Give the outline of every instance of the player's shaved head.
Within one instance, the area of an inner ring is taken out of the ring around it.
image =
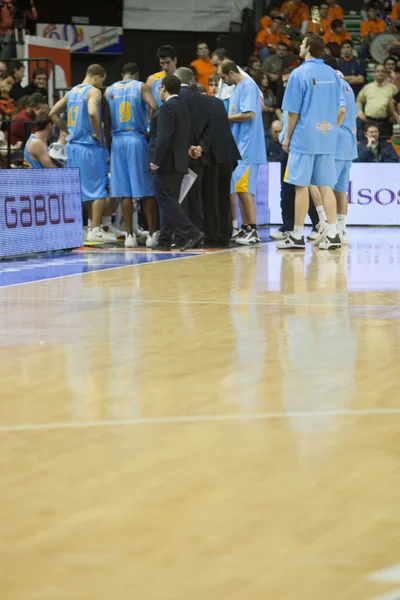
[[[122,75],[134,75],[138,74],[139,70],[139,69],[136,63],[130,62],[131,63],[126,63],[122,68]]]
[[[97,77],[105,78],[106,76],[106,72],[104,68],[100,65],[98,64],[94,64],[89,66],[87,70],[86,75],[90,77],[94,77],[99,76]]]

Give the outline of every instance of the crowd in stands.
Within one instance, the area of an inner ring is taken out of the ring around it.
[[[276,138],[278,122],[282,120],[281,108],[285,85],[291,71],[300,64],[299,47],[305,33],[312,32],[322,36],[325,46],[325,62],[342,73],[354,91],[359,109],[357,128],[357,136],[359,143],[359,160],[363,162],[394,162],[399,160],[400,148],[393,136],[400,121],[399,113],[400,95],[400,0],[394,0],[383,3],[378,0],[368,1],[360,15],[359,35],[354,36],[346,29],[343,9],[336,1],[329,0],[311,8],[300,0],[290,0],[280,5],[271,4],[262,18],[254,42],[254,55],[249,59],[247,72],[257,83],[263,95],[263,118],[269,160],[279,160]],[[371,45],[376,36],[386,32],[393,33],[392,47],[388,47],[388,55],[383,64],[377,64],[371,53]],[[381,151],[377,150],[379,142]]]
[[[48,78],[46,70],[40,67],[34,68],[31,81],[27,86],[23,87],[21,83],[25,75],[25,66],[21,61],[6,62],[0,61],[0,167],[5,168],[7,162],[5,158],[7,154],[9,143],[11,148],[11,157],[14,161],[14,166],[22,166],[23,148],[31,133],[35,131],[34,121],[39,114],[48,111],[48,95],[47,82]]]

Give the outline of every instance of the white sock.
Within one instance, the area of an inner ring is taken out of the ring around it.
[[[238,228],[238,224],[237,220],[233,220],[232,223],[233,228],[236,229]]]
[[[297,238],[295,239],[300,239],[303,237],[304,227],[295,225],[293,231],[293,237]]]
[[[92,226],[92,220],[88,218],[88,227],[91,228]]]
[[[323,206],[321,205],[319,206],[316,207],[316,208],[319,218],[320,221],[327,221],[327,217]]]
[[[337,216],[337,222],[338,228],[342,230],[346,230],[347,219],[347,215],[343,215],[339,214]]]
[[[335,237],[338,233],[337,229],[337,225],[335,224],[329,224],[328,229],[328,236],[331,238]]]
[[[110,216],[103,216],[102,219],[102,225],[107,226],[111,226],[112,222],[112,217]]]

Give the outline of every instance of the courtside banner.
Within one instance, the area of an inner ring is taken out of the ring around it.
[[[75,248],[83,245],[82,207],[79,169],[67,169],[20,169],[0,170],[0,257],[20,255],[32,253]]]
[[[400,225],[400,164],[353,163],[350,173],[350,182],[348,192],[349,204],[347,224],[352,225]],[[268,197],[259,198],[258,202],[268,203],[269,207],[271,224],[281,224],[280,193],[280,163],[269,163]]]

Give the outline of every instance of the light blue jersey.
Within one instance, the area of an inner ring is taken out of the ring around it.
[[[141,95],[141,82],[135,80],[117,81],[106,90],[106,97],[110,110],[112,136],[121,135],[132,135],[145,134],[147,127],[147,121],[148,111],[147,106],[143,101]]]
[[[335,158],[338,160],[353,160],[358,157],[356,131],[357,133],[356,117],[358,112],[358,108],[355,99],[354,93],[350,85],[344,80],[340,78],[341,92],[340,106],[346,106],[346,113],[343,121],[339,129],[338,134],[336,152]]]
[[[288,117],[288,112],[286,111],[282,111],[282,129],[280,133],[279,134],[278,139],[280,143],[281,145],[285,137],[287,131]]]
[[[69,133],[68,142],[90,145],[99,143],[93,138],[96,135],[89,118],[87,99],[88,93],[94,87],[89,84],[81,84],[71,89],[67,96],[67,112],[68,118],[67,122]],[[102,121],[101,106],[99,106],[99,112],[100,124]]]
[[[258,86],[251,78],[246,77],[233,89],[229,105],[229,115],[233,115],[252,111],[256,116],[251,120],[239,123],[235,122],[231,123],[231,127],[232,133],[241,155],[243,162],[252,165],[259,165],[267,162],[266,149],[262,116],[262,110]]]
[[[43,168],[40,162],[35,160],[30,157],[29,152],[29,146],[31,141],[37,139],[37,137],[33,134],[32,134],[27,141],[27,142],[24,149],[24,166],[30,168],[37,169],[39,168]]]
[[[282,110],[298,114],[299,118],[290,140],[290,151],[303,154],[335,154],[337,139],[337,116],[339,111],[340,97],[340,79],[333,69],[324,63],[322,59],[313,58],[306,61],[292,72],[287,85],[283,101]]]

